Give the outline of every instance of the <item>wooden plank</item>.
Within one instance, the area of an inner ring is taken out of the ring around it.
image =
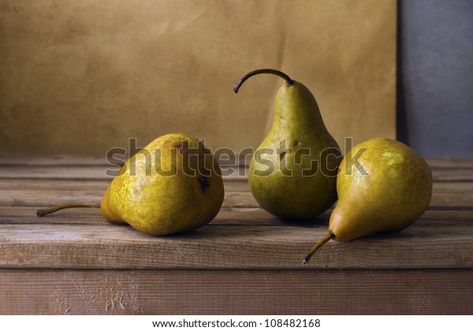
[[[0,270],[0,314],[234,314],[304,314],[316,316],[322,314],[473,314],[473,270],[406,270],[328,271],[260,270],[256,271],[216,270],[138,270],[134,271],[114,270],[89,270],[85,271],[61,270]]]
[[[44,191],[40,190],[36,191],[14,190],[0,190],[0,206],[49,206],[66,203],[75,202],[93,204],[97,204],[101,201],[102,192],[98,191]],[[473,193],[440,193],[434,192],[429,209],[452,209],[473,210]],[[225,198],[222,207],[245,208],[258,208],[259,205],[250,192],[227,192],[225,194]]]
[[[35,179],[23,178],[19,179],[15,178],[0,178],[0,190],[10,190],[39,191],[37,190],[46,191],[87,191],[96,190],[99,192],[103,192],[107,188],[111,181],[112,180],[84,179],[47,179],[39,178]],[[226,178],[224,181],[225,189],[228,191],[249,191],[249,186],[247,180],[233,180]]]
[[[434,182],[433,185],[433,192],[436,193],[441,193],[445,194],[449,193],[462,194],[472,194],[473,192],[473,182]]]
[[[22,207],[0,206],[0,224],[38,224],[97,225],[102,225],[107,224],[100,214],[99,209],[74,209],[64,210],[46,217],[38,218],[36,214],[37,207]],[[248,225],[287,226],[295,223],[283,221],[265,211],[259,208],[222,208],[217,216],[209,225]],[[465,210],[427,210],[418,222],[426,221],[445,224],[453,226],[460,223],[465,224],[473,224],[473,212]],[[328,224],[328,218],[331,211],[329,210],[313,220],[302,223],[297,223],[294,225],[304,225],[304,227],[318,227]]]
[[[17,165],[0,165],[0,178],[9,178],[48,179],[84,179],[103,180],[110,181],[113,175],[106,175],[107,168],[101,165],[74,165],[60,166],[38,165],[33,166]],[[432,170],[434,181],[447,182],[473,182],[473,168],[433,168]],[[225,177],[240,180],[246,180],[246,177],[235,172]],[[114,174],[116,174],[116,168],[110,168],[110,170],[115,170]]]
[[[111,181],[91,179],[24,179],[10,178],[0,178],[0,190],[28,190],[33,191],[37,190],[46,191],[87,191],[96,190],[99,192],[103,192],[107,188]],[[249,185],[246,179],[242,180],[233,180],[226,178],[224,178],[225,191],[249,191]],[[473,187],[473,182],[470,186]]]
[[[451,190],[444,193],[436,188],[437,182],[434,186],[433,196],[430,205],[429,209],[452,209],[473,210],[473,192],[463,191],[459,190],[457,191]],[[254,208],[259,206],[259,205],[250,192],[237,192],[227,191],[225,195],[224,206],[238,208]]]
[[[435,224],[454,225],[456,222],[469,224],[473,224],[473,212],[466,210],[427,210],[417,222],[434,222]]]
[[[66,187],[65,190],[46,190],[42,187],[38,189],[33,189],[34,183],[26,189],[7,189],[5,184],[3,189],[0,189],[0,206],[47,206],[70,202],[98,203],[106,186],[101,187],[92,185],[85,185],[81,189],[74,190],[76,184]],[[433,197],[430,206],[431,209],[462,209],[466,210],[473,209],[473,183],[435,183],[434,188]],[[234,182],[225,182],[226,192],[223,206],[237,208],[258,208],[259,205],[254,198],[245,185],[234,185]],[[51,182],[50,188],[54,186],[54,181]],[[65,185],[57,185],[64,189]],[[43,186],[48,186],[46,182]]]
[[[20,178],[35,179],[39,178],[48,179],[82,179],[105,180],[110,181],[113,176],[107,176],[105,172],[106,168],[101,165],[86,165],[88,166],[78,165],[59,166],[41,165],[28,166],[22,165],[0,165],[0,178]]]
[[[47,191],[90,191],[95,190],[100,193],[104,191],[110,183],[110,181],[101,180],[69,179],[28,179],[2,178],[0,181],[0,190],[4,190]],[[435,182],[433,188],[434,192],[443,193],[473,193],[473,182]],[[250,188],[247,180],[245,179],[236,180],[229,178],[225,178],[224,181],[225,191],[230,192],[249,192]]]
[[[97,204],[101,201],[102,192],[94,191],[41,191],[43,190],[35,191],[11,190],[0,190],[0,205],[5,206],[47,206],[71,202],[78,202],[90,204]]]
[[[69,195],[68,191],[77,192],[94,192],[94,197],[99,197],[105,190],[110,182],[95,180],[77,180],[59,179],[55,180],[41,179],[32,180],[28,179],[0,179],[0,205],[3,197],[3,201],[6,201],[7,197],[12,194],[9,192],[27,191],[34,192],[41,191],[41,195],[46,191],[62,191],[62,194]],[[434,195],[450,195],[455,201],[459,196],[459,200],[473,200],[473,182],[459,182],[455,183],[449,182],[435,182],[433,188]],[[247,181],[225,180],[224,183],[226,192],[249,192],[249,186]],[[22,200],[18,197],[14,197],[18,200]]]
[[[350,242],[331,242],[321,249],[309,265],[301,265],[301,258],[312,244],[326,234],[326,225],[310,227],[302,225],[280,226],[223,225],[207,226],[186,234],[164,237],[153,237],[137,232],[129,227],[110,224],[84,226],[44,224],[0,224],[0,268],[118,268],[167,269],[171,268],[224,269],[263,269],[268,268],[289,269],[416,269],[473,268],[473,228],[470,223],[445,224],[432,222],[418,222],[402,232],[374,236]]]
[[[73,164],[69,165],[60,165],[56,166],[46,165],[0,165],[0,179],[50,179],[54,180],[61,179],[66,179],[103,180],[110,181],[118,172],[119,168],[111,166],[109,167],[101,165],[76,165]],[[238,173],[246,174],[245,170],[230,169],[229,174],[224,177],[234,180],[246,180],[247,177]]]
[[[457,168],[472,169],[473,167],[473,158],[448,158],[446,157],[442,158],[436,157],[438,158],[427,158],[426,160],[430,167],[433,168]]]
[[[26,179],[6,178],[2,178],[0,181],[0,190],[19,190],[32,191],[36,190],[47,191],[91,191],[104,192],[112,180],[98,180],[90,179],[92,180],[78,179]]]
[[[43,165],[47,166],[82,165],[86,166],[89,165],[100,165],[104,166],[108,164],[105,157],[101,158],[71,155],[56,155],[28,156],[21,154],[0,154],[0,165]],[[460,158],[438,157],[432,158],[425,158],[431,168],[473,168],[473,158]]]
[[[22,154],[16,154],[13,153],[9,154],[0,154],[0,165],[3,166],[72,166],[70,165],[79,166],[88,166],[92,165],[105,166],[109,164],[104,157],[100,158],[88,156],[66,155],[43,155],[29,156]]]
[[[456,168],[452,169],[445,169],[432,169],[432,174],[434,182],[473,182],[473,169],[469,168],[461,169]]]
[[[63,210],[47,217],[37,218],[36,213],[37,207],[6,207],[0,206],[0,224],[64,224],[71,225],[75,224],[82,225],[101,225],[108,224],[102,217],[99,210],[94,208],[86,209],[73,209]],[[209,225],[260,225],[287,226],[288,223],[282,221],[263,210],[258,208],[248,209],[234,209],[222,208],[219,213]],[[328,212],[311,222],[304,225],[307,226],[319,226],[326,223],[328,218]]]
[[[455,209],[466,210],[473,210],[473,193],[440,193],[434,192],[432,198],[429,209],[440,209],[451,210]],[[223,206],[237,208],[254,208],[259,207],[259,205],[250,192],[226,192]]]

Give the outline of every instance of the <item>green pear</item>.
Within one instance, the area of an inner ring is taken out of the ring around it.
[[[156,139],[129,159],[104,193],[100,206],[101,212],[104,218],[112,222],[127,223],[135,229],[148,234],[159,235],[173,234],[197,228],[210,222],[217,214],[222,204],[224,196],[224,189],[220,169],[216,160],[200,141],[183,134],[169,134]],[[44,210],[38,210],[38,216],[43,216],[61,209],[76,207],[87,207],[87,205],[66,205]]]
[[[319,248],[331,239],[342,241],[347,241],[381,232],[399,231],[408,227],[420,218],[429,205],[432,194],[432,178],[431,171],[427,163],[408,146],[395,140],[380,138],[375,138],[357,145],[345,156],[340,165],[337,181],[337,191],[339,199],[330,217],[329,224],[329,234],[316,244],[304,260],[305,264],[315,252]]]
[[[253,154],[249,168],[249,182],[252,193],[260,206],[272,214],[281,218],[289,220],[310,219],[320,214],[330,207],[336,200],[336,177],[340,154],[339,146],[324,125],[317,102],[308,88],[278,70],[268,69],[261,69],[250,72],[241,79],[234,88],[235,94],[248,78],[258,74],[272,74],[282,77],[285,81],[278,91],[275,98],[272,126],[264,139]]]

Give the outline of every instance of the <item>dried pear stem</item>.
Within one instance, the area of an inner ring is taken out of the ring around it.
[[[330,233],[325,236],[314,245],[310,251],[304,258],[302,262],[303,264],[307,264],[316,251],[330,240],[335,238],[335,236],[332,232],[328,232]]]
[[[65,205],[61,205],[45,209],[38,209],[37,211],[37,215],[38,217],[42,217],[55,212],[63,209],[74,208],[100,208],[100,204],[63,204]]]
[[[257,69],[259,70],[255,70],[248,73],[244,76],[237,82],[233,88],[233,91],[237,94],[240,88],[246,80],[255,75],[262,74],[272,74],[280,77],[284,79],[289,86],[293,85],[294,81],[286,74],[281,71],[274,69]]]

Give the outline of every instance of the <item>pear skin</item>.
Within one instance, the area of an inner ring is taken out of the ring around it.
[[[273,119],[271,127],[267,135],[253,154],[249,168],[249,183],[251,191],[260,206],[272,214],[286,220],[298,220],[311,219],[328,209],[336,200],[336,179],[337,169],[341,153],[338,145],[325,126],[317,102],[309,89],[302,84],[289,78],[285,73],[271,69],[261,69],[249,73],[241,79],[234,90],[237,91],[243,82],[251,76],[261,73],[270,73],[280,76],[286,80],[277,93],[275,98]]]
[[[395,140],[378,138],[369,140],[354,147],[342,161],[337,179],[337,189],[339,200],[330,217],[329,231],[333,233],[338,240],[346,241],[380,232],[398,231],[406,228],[420,218],[429,205],[432,194],[432,178],[431,171],[427,163],[408,146]],[[359,170],[349,159],[359,154],[358,163],[366,173]]]
[[[220,209],[224,196],[224,189],[220,169],[216,160],[200,142],[183,134],[168,134],[155,140],[129,159],[124,165],[120,174],[114,178],[109,188],[107,208],[115,215],[119,215],[121,219],[139,231],[156,235],[164,235],[187,231],[205,225],[215,217]]]
[[[183,134],[169,134],[156,139],[129,159],[123,166],[120,172],[113,180],[103,195],[100,206],[85,204],[68,204],[46,209],[37,210],[37,215],[41,217],[62,209],[71,208],[100,207],[101,214],[108,221],[118,223],[127,223],[138,231],[154,235],[167,235],[191,230],[207,224],[216,216],[222,204],[224,197],[224,188],[220,169],[217,161],[210,152],[200,141]]]
[[[329,224],[329,234],[320,241],[304,259],[305,264],[319,247],[331,239],[342,241],[347,241],[382,232],[398,231],[406,228],[419,219],[428,207],[432,196],[432,175],[428,164],[408,146],[395,140],[380,138],[375,138],[357,145],[345,156],[340,165],[337,180],[337,191],[339,199],[330,217]]]
[[[110,184],[107,189],[104,193],[101,200],[100,206],[100,210],[103,217],[107,220],[111,222],[123,223],[127,223],[125,221],[121,219],[118,215],[114,213],[109,204],[110,200]]]

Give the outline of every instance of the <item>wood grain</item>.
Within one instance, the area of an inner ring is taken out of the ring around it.
[[[100,202],[104,190],[100,189],[90,190],[33,190],[0,189],[0,206],[49,206],[72,202],[76,202],[92,204],[96,204]],[[444,192],[435,188],[429,208],[432,209],[458,209],[469,210],[473,209],[473,193],[466,191],[456,191],[452,190]],[[260,206],[249,191],[233,191],[227,188],[225,196],[223,207],[244,208],[257,208]]]
[[[91,191],[104,192],[112,180],[80,179],[27,179],[5,178],[0,178],[0,190],[7,190],[42,191]]]
[[[430,167],[433,168],[442,168],[459,169],[457,168],[472,169],[473,167],[473,158],[450,158],[446,157],[442,158],[436,157],[438,158],[427,158],[426,160]]]
[[[418,222],[402,232],[369,237],[351,242],[331,242],[319,251],[311,264],[304,266],[300,263],[303,255],[312,244],[327,233],[325,225],[307,227],[303,225],[281,226],[223,225],[207,226],[185,234],[165,237],[153,237],[138,232],[127,226],[109,224],[84,226],[44,224],[0,224],[0,267],[7,268],[125,268],[166,269],[170,268],[229,269],[256,269],[260,268],[299,269],[307,268],[324,269],[389,269],[411,268],[473,268],[473,227],[470,222],[458,222],[452,225],[438,224],[431,222]]]
[[[69,165],[100,165],[104,166],[108,164],[105,158],[98,158],[82,156],[66,155],[51,155],[33,156],[33,157],[22,154],[4,154],[0,153],[0,165],[28,165],[32,166],[43,165],[54,165],[58,166]],[[466,158],[433,157],[425,159],[431,168],[473,168],[473,158]]]
[[[94,190],[101,193],[106,189],[110,182],[105,180],[83,179],[27,179],[5,178],[0,178],[0,190],[29,191],[90,191]],[[443,193],[473,193],[473,182],[435,182],[433,186],[434,192]],[[228,178],[224,178],[225,191],[230,192],[249,192],[249,185],[246,178],[238,179]]]
[[[286,314],[367,314],[436,314],[472,314],[473,308],[473,160],[429,159],[434,172],[434,192],[430,209],[411,227],[399,233],[378,235],[346,243],[330,242],[317,253],[309,265],[304,266],[299,262],[313,242],[325,235],[330,210],[311,222],[291,223],[281,221],[260,208],[251,194],[245,177],[232,175],[225,178],[226,195],[223,208],[209,225],[185,234],[165,237],[153,237],[138,232],[127,226],[115,225],[103,220],[98,209],[65,210],[44,218],[37,218],[34,213],[38,207],[69,201],[98,202],[111,179],[104,175],[104,163],[96,160],[68,158],[0,158],[0,291],[0,313],[29,314],[118,314],[126,313],[167,314]]]
[[[311,315],[328,314],[473,314],[473,289],[471,282],[473,270],[365,270],[316,271],[272,270],[220,270],[137,270],[133,271],[115,270],[92,270],[82,271],[60,270],[0,270],[0,314],[226,314],[307,314]]]
[[[450,169],[438,168],[440,169],[432,168],[432,174],[434,182],[473,182],[473,168],[458,168]]]
[[[108,168],[106,166],[94,164],[86,165],[37,165],[33,166],[29,165],[0,165],[0,178],[51,179],[89,179],[110,181],[117,172],[118,167],[110,167],[109,170],[114,171],[108,175],[106,172]],[[473,182],[473,168],[465,167],[463,168],[432,168],[432,172],[434,181],[451,182]],[[227,178],[241,179],[245,179],[246,172],[242,170],[242,174],[235,170],[226,176]]]
[[[442,193],[434,192],[428,209],[453,210],[473,210],[473,193]],[[227,207],[242,208],[253,208],[260,207],[258,203],[250,192],[226,192],[223,206]],[[37,203],[44,203],[47,201],[41,200]],[[58,197],[59,200],[62,197]]]
[[[105,158],[90,157],[86,156],[68,155],[42,155],[30,156],[23,154],[13,154],[15,153],[6,154],[0,153],[0,165],[11,166],[83,166],[93,165],[104,166],[108,164]]]
[[[6,207],[0,206],[0,224],[67,224],[71,225],[75,224],[82,225],[98,224],[100,225],[109,224],[101,215],[99,210],[94,208],[80,209],[73,209],[63,210],[47,217],[37,218],[36,213],[37,207],[26,207],[8,206]],[[286,226],[290,224],[273,216],[264,210],[259,208],[222,208],[214,220],[208,225],[263,225]],[[319,226],[327,223],[328,216],[329,212],[327,212],[310,222],[306,222],[304,226]]]
[[[78,179],[111,180],[112,176],[107,176],[105,172],[106,168],[101,165],[72,165],[62,166],[40,165],[35,166],[23,165],[0,165],[0,178],[18,178],[35,179],[39,178],[48,179]]]
[[[95,224],[103,225],[108,223],[102,217],[98,209],[70,209],[59,212],[46,217],[38,218],[36,214],[37,207],[0,206],[0,224],[67,224],[72,225],[76,224],[80,225]],[[260,208],[222,208],[214,220],[208,225],[250,225],[287,226],[293,223],[283,221]],[[433,222],[440,224],[452,225],[458,222],[464,222],[473,224],[473,213],[468,210],[427,210],[417,222]],[[326,225],[330,214],[330,209],[313,220],[302,223],[296,223],[297,226],[302,224],[306,227]]]

